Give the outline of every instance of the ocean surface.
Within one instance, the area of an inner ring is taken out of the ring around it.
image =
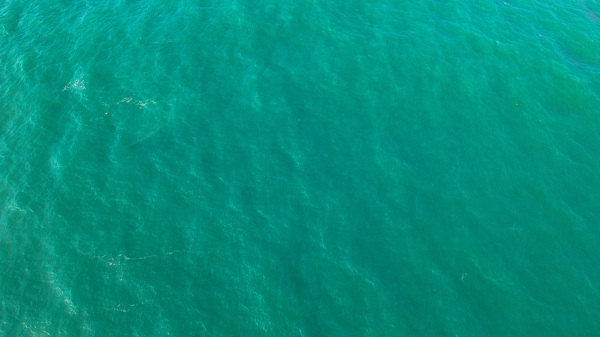
[[[597,336],[600,331],[600,2],[596,0],[361,1],[100,0],[5,0],[0,2],[0,336],[278,336],[361,336]]]

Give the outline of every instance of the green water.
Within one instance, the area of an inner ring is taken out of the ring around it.
[[[553,2],[476,0],[470,1],[251,1],[127,0],[115,1],[6,0],[0,4],[0,336],[598,336],[600,319],[600,3],[591,0]]]

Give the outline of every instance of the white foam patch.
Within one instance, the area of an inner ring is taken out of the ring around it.
[[[150,104],[155,105],[153,104],[157,104],[157,102],[151,99],[141,100],[135,99],[132,97],[126,97],[116,103],[119,104],[130,104],[138,106],[139,108],[143,108]]]
[[[63,91],[85,90],[86,89],[85,82],[83,79],[77,79],[70,82],[70,83],[63,87]]]
[[[50,332],[49,332],[51,325],[49,321],[48,320],[44,320],[44,321],[31,324],[24,322],[20,323],[23,330],[26,334],[26,336],[38,337],[47,336],[51,336]]]
[[[70,315],[73,315],[77,313],[76,307],[73,303],[72,298],[70,291],[65,291],[62,286],[62,285],[55,272],[51,271],[48,271],[47,276],[49,284],[54,293],[55,297],[61,301]]]

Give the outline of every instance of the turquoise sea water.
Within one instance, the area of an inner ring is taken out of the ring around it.
[[[600,2],[592,0],[545,2],[528,0],[420,1],[249,1],[129,0],[111,1],[7,0],[0,2],[0,336],[599,336],[600,320]]]

